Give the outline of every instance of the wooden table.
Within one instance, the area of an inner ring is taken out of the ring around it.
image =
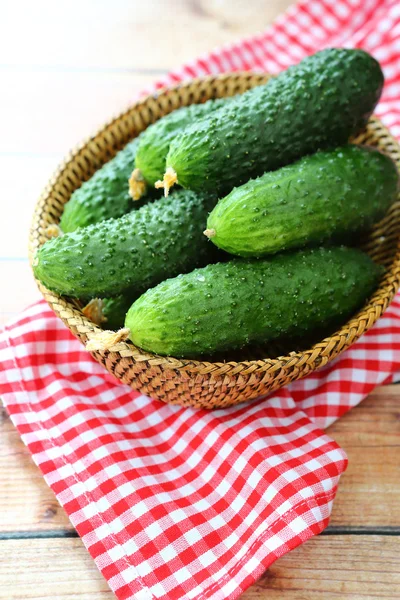
[[[0,23],[1,76],[2,80],[0,141],[2,194],[2,216],[0,220],[0,280],[3,284],[0,299],[0,322],[6,321],[39,296],[31,277],[26,257],[27,233],[34,203],[49,175],[68,149],[128,103],[136,92],[173,67],[214,47],[260,30],[289,4],[288,0],[229,0],[115,0],[111,3],[92,0],[71,0],[67,4],[41,0],[31,3],[15,1],[9,3]],[[400,386],[388,386],[377,390],[361,405],[330,428],[329,432],[349,454],[350,466],[342,478],[329,530],[276,562],[258,583],[241,596],[245,600],[265,600],[269,599],[306,600],[400,598]],[[0,414],[0,599],[61,599],[111,600],[113,596],[52,493],[46,485],[3,409]]]

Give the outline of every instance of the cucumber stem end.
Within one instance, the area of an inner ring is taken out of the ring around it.
[[[107,321],[107,319],[103,313],[103,304],[102,300],[98,298],[94,298],[87,303],[82,309],[82,313],[90,320],[94,323],[99,326],[103,323]]]
[[[212,228],[213,229],[207,229],[203,231],[203,233],[206,237],[210,239],[216,236],[216,230]]]
[[[132,173],[129,179],[129,193],[131,197],[134,201],[138,201],[145,195],[147,188],[147,184],[139,168],[135,168]]]
[[[62,236],[64,234],[63,233],[58,225],[53,223],[47,226],[44,232],[46,237],[49,239]]]
[[[177,173],[175,171],[172,167],[168,167],[163,177],[163,180],[158,180],[155,184],[155,188],[158,189],[163,188],[165,197],[169,196],[169,191],[172,186],[176,183],[178,183]]]

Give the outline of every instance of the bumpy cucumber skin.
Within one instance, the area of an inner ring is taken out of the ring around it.
[[[112,218],[118,218],[135,208],[139,208],[148,200],[156,195],[155,190],[140,202],[134,202],[129,194],[129,179],[135,166],[135,158],[140,138],[136,138],[128,143],[116,156],[96,171],[90,179],[83,183],[81,187],[74,191],[64,208],[60,223],[60,227],[64,233],[75,231],[78,227],[83,227]]]
[[[162,180],[165,169],[165,163],[171,141],[187,126],[204,117],[209,115],[216,110],[227,103],[229,99],[219,99],[215,100],[210,100],[202,104],[195,104],[175,110],[147,128],[141,136],[136,155],[135,166],[140,170],[142,175],[149,185],[154,185],[157,180]]]
[[[341,247],[311,249],[281,254],[257,261],[238,259],[208,266],[163,282],[149,290],[134,302],[127,315],[124,325],[131,330],[130,337],[134,344],[147,351],[184,358],[190,358],[243,347],[251,343],[261,343],[286,337],[299,336],[321,327],[344,321],[360,307],[376,286],[382,270],[367,255],[356,249]]]
[[[363,50],[343,49],[327,49],[305,59],[262,86],[254,88],[195,124],[188,127],[172,141],[165,165],[175,170],[179,185],[192,189],[209,189],[219,194],[228,192],[236,185],[241,185],[250,178],[285,165],[306,154],[325,148],[344,144],[350,136],[364,127],[380,96],[383,83],[383,75],[378,62]]]
[[[102,325],[104,329],[117,330],[123,327],[126,315],[132,303],[137,296],[133,292],[132,294],[126,293],[126,294],[104,299],[102,301],[102,314],[106,320]]]
[[[209,216],[206,227],[213,231],[212,242],[222,249],[232,254],[245,257],[261,256],[288,249],[319,244],[325,241],[343,241],[358,233],[369,230],[373,224],[382,218],[396,198],[398,183],[398,173],[395,165],[391,159],[375,150],[348,145],[331,151],[319,152],[273,172],[268,173],[235,189],[227,196],[220,200]]]
[[[216,198],[206,193],[197,194],[187,190],[178,190],[168,198],[164,198],[145,205],[141,208],[117,219],[111,219],[49,240],[38,250],[33,264],[36,277],[49,289],[73,297],[86,298],[115,296],[128,290],[138,294],[164,279],[206,264],[214,259],[216,247],[207,241],[202,232],[209,212],[216,202]]]

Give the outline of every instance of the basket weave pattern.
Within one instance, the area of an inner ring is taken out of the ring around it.
[[[364,248],[373,259],[385,266],[386,271],[377,291],[365,306],[339,330],[306,350],[275,358],[222,362],[182,360],[145,353],[130,343],[120,342],[108,351],[91,354],[122,382],[145,394],[169,403],[210,409],[230,406],[275,390],[326,364],[347,348],[372,326],[387,308],[400,285],[400,197],[385,217],[374,229],[364,244]],[[176,108],[212,98],[230,96],[266,82],[270,76],[264,74],[234,73],[196,80],[163,90],[136,103],[125,112],[106,124],[98,133],[83,143],[67,157],[50,181],[38,202],[33,217],[30,234],[30,260],[32,261],[36,249],[46,241],[45,230],[48,225],[59,222],[65,204],[76,189],[130,140],[142,131],[150,124]],[[82,314],[78,302],[61,297],[47,289],[37,280],[39,289],[50,306],[76,337],[84,343],[100,329]],[[391,157],[400,169],[400,147],[380,121],[372,117],[365,131],[352,141],[377,147]]]

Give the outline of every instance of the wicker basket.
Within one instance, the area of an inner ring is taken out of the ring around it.
[[[212,362],[174,359],[146,353],[126,342],[117,343],[110,351],[92,353],[95,359],[122,382],[146,394],[168,403],[211,409],[230,406],[272,391],[306,375],[329,362],[354,342],[375,323],[391,302],[400,284],[400,198],[376,227],[363,246],[373,259],[385,266],[386,271],[378,290],[359,313],[334,334],[306,349],[275,358],[267,358],[262,354],[255,360],[245,360],[246,354],[225,362]],[[267,81],[268,74],[235,73],[196,80],[163,90],[140,101],[106,125],[94,136],[81,145],[65,160],[47,186],[36,207],[30,233],[30,259],[45,240],[44,231],[49,224],[58,223],[65,203],[76,189],[130,140],[159,118],[179,107],[213,98],[234,95]],[[78,303],[52,293],[37,281],[45,299],[74,335],[84,343],[99,329],[82,314]],[[393,158],[400,168],[400,146],[376,118],[371,118],[366,131],[352,141],[376,146]]]

